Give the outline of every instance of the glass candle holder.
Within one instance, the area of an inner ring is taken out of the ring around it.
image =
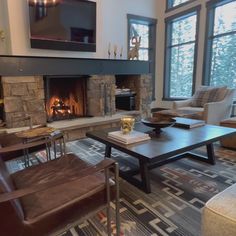
[[[121,130],[123,134],[127,134],[131,132],[133,129],[135,121],[135,118],[131,116],[125,116],[127,117],[122,117],[121,120]]]

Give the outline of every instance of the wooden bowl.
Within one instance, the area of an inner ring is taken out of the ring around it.
[[[164,118],[166,117],[150,117],[148,118],[142,119],[141,121],[144,125],[154,128],[154,130],[156,133],[157,134],[161,132],[162,130],[160,129],[164,128],[169,127],[174,125],[176,121],[174,121],[176,120],[168,117]]]

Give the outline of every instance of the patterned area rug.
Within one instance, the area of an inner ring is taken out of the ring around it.
[[[121,179],[120,183],[121,187],[121,207],[120,211],[121,215],[122,231],[121,235],[144,236],[168,235],[175,236],[179,235],[188,236],[200,235],[201,223],[201,210],[207,200],[236,182],[236,152],[222,148],[216,145],[215,148],[217,159],[216,165],[211,165],[187,158],[170,163],[155,169],[150,172],[152,190],[152,194],[146,194],[125,181]],[[104,145],[91,139],[84,139],[67,143],[67,150],[75,153],[88,162],[95,163],[103,159],[105,149]],[[78,235],[83,236],[106,235],[106,213],[102,211],[90,219],[62,234],[64,236],[74,236]],[[128,155],[113,149],[112,155],[120,164],[121,169],[126,170],[137,164],[136,160]],[[23,162],[19,159],[14,162],[8,162],[8,168],[15,171],[24,167]],[[35,154],[36,158],[32,157],[32,164],[45,159],[45,152],[43,151]],[[195,150],[201,154],[205,154],[205,148]]]

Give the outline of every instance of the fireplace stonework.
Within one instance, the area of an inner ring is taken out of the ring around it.
[[[44,86],[42,78],[39,76],[26,76],[22,77],[16,76],[18,77],[2,77],[2,84],[4,101],[5,119],[8,128],[17,127],[28,126],[30,122],[24,119],[27,116],[32,116],[32,124],[46,124],[46,115],[44,103]]]
[[[152,100],[152,96],[151,77],[148,75],[131,75],[125,76],[127,75],[123,76],[122,83],[123,86],[130,89],[136,93],[135,104],[136,110],[140,110],[141,112],[141,117],[144,118],[150,116],[150,111],[151,113],[150,106]]]
[[[113,75],[94,75],[89,78],[87,85],[88,90],[87,91],[87,101],[88,105],[87,110],[89,115],[94,116],[98,116],[111,115],[115,114],[115,76]]]
[[[28,126],[28,122],[29,121],[22,119],[28,115],[32,117],[33,125],[46,124],[45,94],[43,76],[5,77],[1,77],[4,99],[5,119],[8,128],[17,127]],[[93,116],[99,116],[112,115],[116,113],[115,102],[116,75],[92,75],[87,78],[87,114]],[[152,94],[151,81],[151,75],[124,75],[123,82],[125,86],[136,92],[136,110],[140,111],[141,117],[146,117],[150,115],[150,106]]]

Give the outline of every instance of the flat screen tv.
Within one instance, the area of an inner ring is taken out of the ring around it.
[[[57,50],[80,51],[85,51],[96,52],[96,2],[85,0],[28,0],[29,8],[30,30],[30,39],[32,48],[36,48]]]

